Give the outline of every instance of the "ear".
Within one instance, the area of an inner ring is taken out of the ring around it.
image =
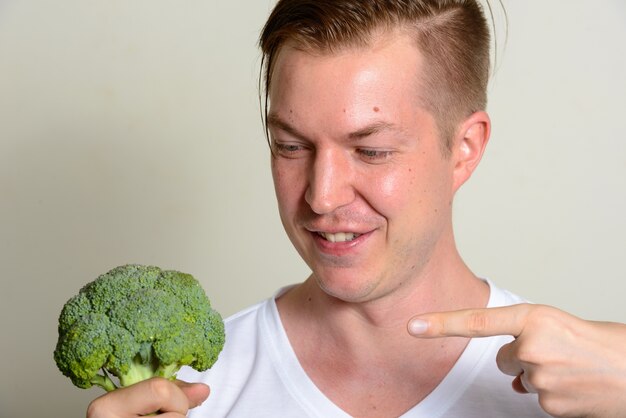
[[[478,165],[486,148],[489,139],[491,127],[490,119],[487,113],[483,111],[473,113],[459,126],[452,151],[452,157],[454,161],[454,174],[453,191],[456,192],[470,177]]]

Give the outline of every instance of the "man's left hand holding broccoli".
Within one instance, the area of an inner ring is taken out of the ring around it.
[[[180,381],[172,381],[161,378],[152,378],[127,387],[118,389],[94,400],[89,406],[87,413],[87,418],[100,418],[104,417],[111,418],[134,418],[147,415],[155,411],[160,411],[159,416],[166,418],[184,418],[189,410],[200,405],[209,395],[209,387],[201,383],[187,383]],[[119,406],[123,406],[123,410],[118,410]],[[142,401],[137,403],[137,399]]]

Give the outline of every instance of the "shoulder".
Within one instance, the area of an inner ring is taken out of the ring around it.
[[[487,307],[491,308],[512,305],[522,303],[528,303],[528,301],[522,297],[514,293],[504,289],[498,287],[492,280],[488,279],[482,279],[489,285],[490,291],[490,295]]]
[[[272,299],[268,299],[238,312],[228,317],[224,320],[225,330],[225,345],[220,358],[243,356],[245,351],[250,351],[251,347],[257,344],[261,324],[268,311],[271,311]]]
[[[257,344],[259,332],[259,319],[268,308],[272,300],[268,299],[246,308],[224,319],[225,333],[225,343],[216,363],[211,369],[204,372],[199,372],[189,367],[183,367],[178,375],[179,379],[192,382],[204,381],[206,384],[209,376],[217,374],[221,371],[222,367],[226,363],[232,364],[233,359],[235,364],[242,364],[246,363],[246,358],[251,356],[254,351],[254,346]]]
[[[260,312],[261,312],[271,300],[268,299],[248,307],[232,315],[225,318],[224,321],[225,327],[227,331],[237,329],[237,327],[244,326],[248,324],[256,322]]]

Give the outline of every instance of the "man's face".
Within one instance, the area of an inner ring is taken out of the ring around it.
[[[284,46],[277,59],[270,92],[270,113],[268,119],[273,149],[272,169],[281,220],[291,241],[310,268],[319,285],[329,294],[346,301],[359,302],[379,298],[415,281],[418,276],[429,274],[432,264],[445,260],[451,237],[451,203],[454,190],[452,159],[443,156],[434,117],[419,105],[422,56],[409,38],[401,35],[386,38],[367,48],[352,49],[330,54],[315,54]]]

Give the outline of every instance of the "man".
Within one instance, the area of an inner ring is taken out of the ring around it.
[[[490,122],[485,110],[489,60],[489,32],[482,10],[474,1],[328,0],[279,0],[260,37],[266,71],[266,119],[272,154],[272,170],[281,219],[291,241],[313,272],[304,283],[280,291],[276,297],[243,311],[227,321],[227,343],[214,369],[202,375],[186,369],[178,376],[183,380],[209,383],[212,397],[188,416],[285,417],[546,417],[535,395],[521,395],[511,390],[511,379],[496,368],[497,350],[511,341],[511,337],[428,339],[410,335],[438,336],[436,317],[427,316],[406,326],[412,316],[429,312],[502,306],[519,303],[523,300],[474,275],[457,253],[452,228],[452,202],[456,192],[477,167],[489,138]],[[206,397],[209,389],[201,385],[172,384],[158,379],[105,396],[91,404],[88,417],[133,416],[159,410],[170,416],[183,416]],[[515,371],[518,390],[531,389],[522,369]]]

